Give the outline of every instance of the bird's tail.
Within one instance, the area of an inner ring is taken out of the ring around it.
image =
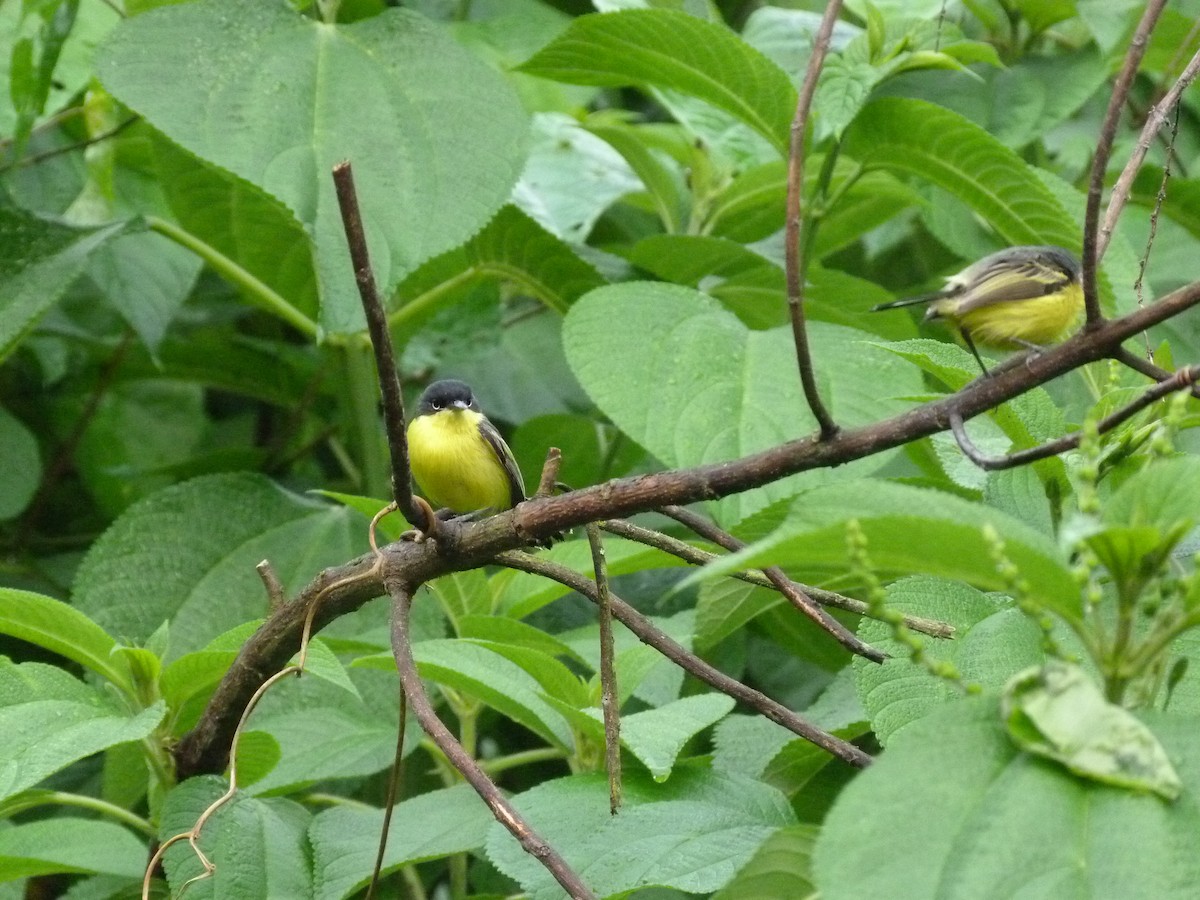
[[[938,291],[879,304],[871,307],[870,312],[879,311],[920,304],[925,304],[948,296],[946,290]]]

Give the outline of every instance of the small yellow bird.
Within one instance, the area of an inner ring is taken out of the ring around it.
[[[497,430],[483,414],[468,385],[459,380],[440,380],[429,385],[420,398],[418,412],[408,425],[407,435],[412,473],[421,491],[435,508],[447,508],[457,514],[504,511],[526,499],[523,479],[512,452]]]
[[[923,303],[930,304],[924,320],[946,319],[955,328],[986,374],[987,370],[976,349],[976,342],[1001,349],[1039,346],[1057,341],[1077,322],[1083,309],[1080,262],[1068,250],[1054,246],[1017,246],[997,252],[983,258],[947,279],[945,287],[940,291],[877,305],[871,309],[875,311]]]

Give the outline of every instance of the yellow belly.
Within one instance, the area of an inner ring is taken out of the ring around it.
[[[492,448],[479,433],[478,424],[481,417],[477,412],[464,410],[442,412],[412,419],[407,431],[412,472],[420,491],[435,508],[447,507],[460,514],[486,509],[503,510],[511,507],[511,488],[504,469]]]
[[[1041,345],[1053,343],[1061,339],[1077,322],[1083,309],[1082,289],[1077,285],[1072,285],[1059,294],[1022,300],[1001,301],[959,315],[954,312],[954,300],[940,301],[946,308],[937,308],[938,314],[951,320],[970,333],[974,342],[1002,349],[1014,349],[1021,341]]]

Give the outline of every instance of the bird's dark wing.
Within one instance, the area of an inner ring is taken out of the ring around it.
[[[486,417],[479,422],[479,430],[482,437],[490,446],[503,467],[509,483],[511,503],[509,507],[514,507],[526,499],[525,489],[522,476],[514,456],[507,444],[494,426]]]
[[[1014,264],[1010,261],[998,260],[995,264],[981,270],[962,288],[955,305],[954,314],[959,315],[997,303],[1030,299],[1054,293],[1067,287],[1073,281],[1068,274],[1039,260],[1033,259]]]

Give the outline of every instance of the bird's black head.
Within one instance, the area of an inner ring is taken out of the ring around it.
[[[449,409],[472,409],[479,412],[479,408],[474,398],[470,387],[462,381],[449,379],[435,382],[429,385],[423,393],[419,402],[418,415],[426,415]]]

